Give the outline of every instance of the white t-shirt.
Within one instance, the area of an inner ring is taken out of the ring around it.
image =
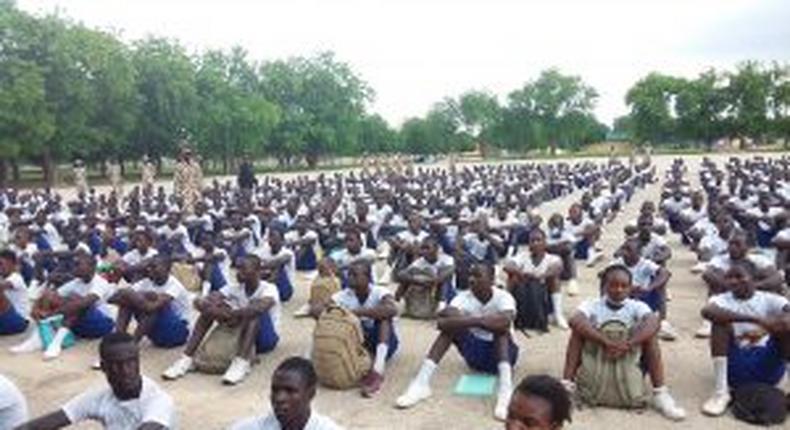
[[[430,235],[426,232],[421,230],[415,234],[410,230],[405,230],[398,233],[396,237],[404,242],[408,245],[414,246],[419,244]]]
[[[527,252],[520,252],[513,257],[513,260],[516,264],[519,271],[536,277],[543,278],[549,273],[558,274],[562,269],[563,265],[562,260],[559,256],[545,252],[543,259],[536,264],[531,257],[531,253]]]
[[[90,282],[85,282],[79,278],[75,278],[59,287],[57,291],[61,297],[68,297],[74,295],[82,297],[93,294],[99,297],[95,305],[102,313],[109,314],[109,309],[107,303],[107,299],[115,292],[115,288],[106,280],[96,273]]]
[[[226,281],[226,282],[230,282],[231,278],[231,262],[225,250],[221,248],[214,248],[212,252],[213,255],[219,255],[222,257],[216,262]],[[196,258],[201,259],[206,256],[206,252],[204,248],[200,247],[196,247],[192,254]],[[201,262],[197,264],[198,269],[202,271],[205,263]]]
[[[596,329],[608,322],[613,321],[617,321],[622,323],[629,329],[636,325],[652,312],[649,306],[641,301],[628,298],[623,302],[621,307],[615,309],[606,304],[606,298],[596,298],[582,303],[577,309],[582,314],[587,318]]]
[[[28,420],[28,410],[26,401],[23,395],[14,384],[14,383],[0,373],[0,429],[12,429],[24,423]]]
[[[276,332],[279,326],[281,312],[281,308],[279,292],[276,285],[262,280],[259,281],[258,287],[253,294],[247,295],[244,285],[243,285],[234,280],[220,289],[219,292],[224,298],[224,302],[234,310],[242,309],[249,306],[250,301],[259,299],[270,298],[274,301],[274,304],[268,311]]]
[[[277,259],[283,258],[283,256],[287,256],[287,260],[284,264],[285,271],[289,281],[292,286],[295,286],[295,277],[296,271],[295,256],[293,251],[283,246],[277,254],[273,254],[268,244],[265,245],[255,250],[254,254],[261,258],[264,262]]]
[[[362,308],[364,309],[376,307],[387,297],[392,297],[390,290],[384,287],[371,285],[369,294],[363,303],[360,302],[358,297],[352,288],[347,288],[333,294],[332,297],[333,302],[342,307],[352,311]],[[366,317],[359,318],[364,322],[368,322],[371,320]]]
[[[306,230],[302,236],[297,230],[292,230],[285,233],[284,238],[289,247],[294,248],[291,244],[297,241],[308,240],[312,240],[312,248],[314,253],[318,255],[319,244],[318,243],[319,235],[314,231],[310,230]]]
[[[781,314],[790,303],[785,297],[772,293],[760,291],[755,291],[751,298],[744,300],[737,299],[732,292],[723,293],[713,296],[709,299],[708,303],[713,304],[720,308],[736,313],[764,318]],[[753,346],[764,345],[768,339],[768,335],[763,328],[758,325],[750,323],[737,322],[732,324],[733,330],[737,341],[740,346]],[[752,343],[748,338],[753,336],[757,343]]]
[[[423,257],[418,258],[410,264],[406,270],[412,269],[422,271],[430,271],[433,276],[437,276],[440,271],[450,269],[454,269],[455,265],[453,257],[443,253],[438,253],[436,261],[432,263]],[[454,278],[454,271],[449,280],[452,282]]]
[[[135,248],[123,255],[122,259],[126,264],[131,265],[136,265],[140,263],[145,260],[152,258],[158,254],[157,250],[153,248],[149,248],[144,255],[140,253],[140,251]]]
[[[106,430],[125,430],[136,429],[144,423],[151,422],[158,423],[170,429],[176,428],[176,417],[173,399],[154,382],[143,376],[142,389],[137,399],[122,401],[116,398],[109,386],[94,389],[81,394],[67,402],[62,408],[71,423],[75,423],[86,420],[93,420],[101,422]]]
[[[699,245],[699,249],[709,252],[713,256],[721,255],[728,252],[728,242],[722,238],[719,234],[705,235],[700,241]]]
[[[449,306],[458,309],[466,316],[479,317],[504,312],[508,312],[515,315],[516,309],[516,302],[512,295],[508,292],[498,288],[494,288],[492,296],[487,303],[481,303],[471,290],[461,291],[454,297]],[[492,332],[476,327],[469,330],[473,335],[482,340],[489,341],[493,341],[494,337]]]
[[[281,430],[282,428],[279,422],[274,414],[270,414],[265,416],[247,418],[236,422],[230,426],[228,430]],[[308,421],[302,430],[341,430],[344,429],[329,418],[314,412],[312,412]]]
[[[621,257],[611,262],[611,265],[622,265],[627,267],[632,277],[632,284],[635,289],[642,291],[649,291],[649,287],[661,267],[650,259],[642,258],[633,266],[628,266]]]
[[[575,238],[575,243],[584,239],[583,233],[590,227],[596,225],[593,221],[586,217],[581,220],[579,224],[574,224],[569,218],[564,226],[566,230],[570,232]]]
[[[181,283],[171,274],[163,285],[157,285],[149,278],[145,278],[137,282],[131,287],[133,291],[140,293],[153,292],[160,294],[166,294],[172,298],[171,304],[176,315],[182,319],[189,321],[191,308],[191,295]]]
[[[167,240],[170,240],[176,236],[180,236],[180,242],[181,244],[187,252],[191,252],[193,247],[193,246],[189,238],[189,234],[187,229],[184,225],[180,224],[173,228],[166,224],[162,226],[158,229],[157,233],[162,236]]]
[[[486,239],[481,239],[479,235],[471,232],[464,235],[463,240],[468,252],[478,260],[484,260],[488,254],[489,250],[492,246],[490,242]]]
[[[667,242],[660,236],[654,233],[652,233],[649,241],[641,247],[641,256],[648,259],[655,260],[661,250],[665,249]]]
[[[376,258],[376,252],[369,248],[362,248],[358,254],[351,254],[346,247],[331,254],[330,257],[339,268],[346,268],[359,261],[373,262]]]
[[[5,296],[19,315],[25,318],[28,318],[30,311],[30,302],[26,285],[22,277],[18,272],[13,272],[2,281],[7,282],[11,285],[10,289],[5,290]]]
[[[709,265],[723,271],[726,271],[730,269],[733,263],[729,253],[726,253],[715,256],[710,260]],[[761,255],[753,254],[750,254],[745,257],[755,265],[757,269],[762,270],[774,267],[774,263],[769,259]]]

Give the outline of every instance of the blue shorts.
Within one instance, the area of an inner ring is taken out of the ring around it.
[[[765,346],[741,348],[731,341],[728,352],[728,384],[732,389],[748,384],[757,382],[775,386],[782,378],[787,370],[778,343],[771,337]]]
[[[452,282],[449,280],[442,284],[441,289],[442,287],[441,297],[444,302],[449,304],[456,295],[456,289]]]
[[[259,328],[257,333],[255,346],[258,354],[270,352],[276,347],[279,341],[279,337],[274,327],[270,314],[267,312],[259,317]]]
[[[18,313],[16,309],[11,305],[4,313],[0,314],[0,335],[9,335],[21,333],[27,329],[29,321]]]
[[[173,305],[167,305],[158,312],[154,323],[150,331],[147,335],[148,339],[156,346],[162,348],[172,348],[185,344],[189,335],[189,329],[188,322],[177,315],[173,309]]]
[[[71,327],[71,330],[77,337],[89,339],[93,339],[100,338],[112,332],[115,326],[114,322],[111,318],[100,311],[95,306],[91,306],[88,310],[84,312],[75,325]]]
[[[364,334],[365,349],[373,355],[375,355],[376,350],[379,343],[379,333],[380,321],[376,320],[372,321],[368,320],[367,322],[363,322],[362,326]],[[389,360],[399,348],[399,340],[394,329],[394,325],[393,323],[388,343],[388,351],[386,359]]]
[[[758,225],[756,233],[756,241],[758,246],[762,248],[769,248],[773,246],[772,241],[778,232],[778,229],[764,229]]]
[[[574,249],[574,259],[586,260],[588,258],[590,245],[589,241],[585,238],[576,243]]]
[[[218,263],[210,263],[211,265],[209,276],[210,289],[213,293],[213,291],[218,291],[226,285],[229,284],[228,283]]]
[[[488,341],[480,339],[469,331],[466,331],[455,343],[455,344],[468,366],[472,369],[476,371],[492,374],[498,373],[498,366],[499,362],[494,341]],[[509,355],[508,360],[512,366],[516,363],[519,353],[519,347],[510,339]]]
[[[656,312],[660,311],[663,301],[663,297],[657,288],[646,292],[639,291],[635,291],[634,298],[648,305],[652,311]]]
[[[296,264],[296,269],[300,271],[311,271],[316,270],[318,266],[317,261],[317,257],[313,246],[309,246],[301,256],[297,259]]]
[[[289,301],[293,294],[294,290],[290,280],[287,275],[285,267],[281,266],[278,270],[275,284],[276,284],[280,297],[281,302],[285,303],[285,302]]]

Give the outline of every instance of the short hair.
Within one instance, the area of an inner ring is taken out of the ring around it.
[[[523,379],[516,388],[516,392],[525,396],[532,396],[541,398],[547,401],[551,406],[551,420],[553,425],[562,425],[563,423],[572,421],[571,416],[572,405],[569,393],[562,384],[557,379],[547,375],[532,375]]]
[[[11,262],[12,264],[16,264],[17,262],[17,256],[15,252],[9,249],[3,249],[5,250],[0,250],[0,259],[7,260]]]
[[[605,288],[606,282],[610,275],[615,272],[620,271],[626,274],[630,283],[628,284],[632,283],[632,275],[629,269],[623,264],[612,264],[601,271],[599,276],[600,280],[600,287],[602,291]]]
[[[100,357],[104,357],[108,352],[112,348],[118,345],[127,344],[137,345],[133,337],[129,334],[125,332],[114,332],[104,336],[101,340],[99,346],[99,353]]]
[[[286,359],[279,364],[275,370],[275,373],[280,372],[294,372],[300,375],[308,387],[315,387],[319,381],[314,367],[311,361],[302,357],[294,356]]]

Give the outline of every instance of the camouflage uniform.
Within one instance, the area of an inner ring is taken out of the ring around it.
[[[202,189],[202,170],[198,162],[190,158],[190,159],[182,161],[176,166],[175,177],[175,191],[182,203],[184,211],[189,214],[193,212],[195,204],[200,200]]]
[[[121,199],[123,195],[122,180],[122,176],[121,167],[119,163],[115,162],[111,162],[109,166],[109,176],[112,190],[116,195],[118,199]]]
[[[73,170],[74,180],[76,191],[78,195],[83,194],[87,194],[88,190],[87,177],[86,166],[85,168],[84,164],[79,163],[74,166]]]
[[[155,177],[156,173],[156,168],[153,162],[149,159],[145,159],[142,166],[141,177],[142,175],[141,182],[142,180],[143,190],[148,190],[152,192],[154,188]]]

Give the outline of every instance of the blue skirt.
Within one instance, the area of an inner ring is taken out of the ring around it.
[[[733,389],[747,384],[757,382],[775,386],[782,378],[787,370],[778,343],[771,337],[767,344],[761,347],[752,347],[742,348],[731,342],[728,353],[728,384]]]
[[[258,354],[270,352],[275,348],[279,341],[279,337],[274,327],[270,314],[267,312],[259,317],[259,327],[256,339],[256,351]]]
[[[112,332],[115,326],[114,322],[111,318],[100,311],[94,306],[88,309],[80,318],[75,325],[71,327],[71,330],[77,337],[89,339],[93,339],[100,338]]]
[[[293,294],[294,290],[289,278],[288,278],[285,266],[281,266],[278,270],[275,284],[276,284],[280,297],[281,302],[286,302],[290,300]]]
[[[589,241],[585,238],[575,244],[574,251],[574,259],[585,260],[589,257],[589,253],[590,245]]]
[[[0,315],[0,335],[9,335],[21,333],[25,331],[29,325],[29,321],[17,312],[18,311],[12,306]]]
[[[304,253],[297,259],[296,264],[296,269],[299,271],[312,271],[316,270],[318,266],[317,261],[317,257],[313,246],[308,246]]]
[[[364,345],[367,351],[373,355],[375,355],[376,349],[379,343],[379,333],[380,321],[377,320],[369,321],[363,321],[362,326],[364,334]],[[399,348],[399,340],[394,329],[394,324],[388,343],[388,351],[386,359],[389,360]]]

